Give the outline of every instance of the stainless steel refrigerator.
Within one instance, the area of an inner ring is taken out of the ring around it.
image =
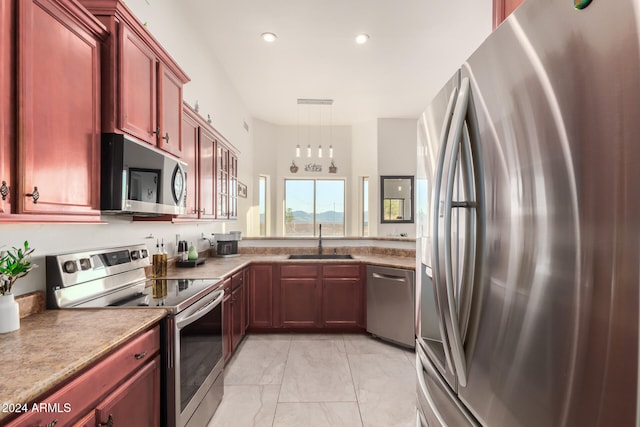
[[[640,256],[640,0],[593,0],[589,6],[579,11],[572,0],[528,0],[487,39],[446,84],[419,119],[417,195],[417,341],[416,350],[418,422],[430,426],[638,426],[638,348]]]

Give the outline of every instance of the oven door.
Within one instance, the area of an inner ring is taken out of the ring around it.
[[[171,319],[169,329],[172,333],[171,343],[168,347],[173,350],[173,355],[168,356],[167,401],[169,406],[168,415],[169,426],[174,419],[175,425],[181,427],[189,425],[206,425],[222,399],[223,385],[222,301],[224,294],[222,290],[215,290]]]

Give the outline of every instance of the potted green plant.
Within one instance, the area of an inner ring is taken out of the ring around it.
[[[26,276],[32,269],[38,266],[31,262],[31,255],[35,250],[29,247],[28,241],[24,241],[23,247],[19,248],[14,247],[10,250],[5,252],[0,255],[0,333],[5,333],[17,330],[20,326],[18,305],[14,298],[12,291],[13,287],[18,279]]]

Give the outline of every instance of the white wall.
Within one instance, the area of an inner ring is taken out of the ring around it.
[[[345,236],[360,236],[362,224],[361,212],[362,188],[362,176],[369,176],[369,207],[370,237],[397,236],[404,232],[409,237],[415,237],[415,224],[380,224],[379,175],[416,175],[417,119],[378,119],[350,126],[333,126],[330,142],[333,146],[335,163],[338,168],[337,174],[328,173],[327,147],[329,143],[326,136],[329,130],[321,131],[319,126],[280,126],[256,120],[254,157],[255,173],[254,181],[260,173],[271,176],[271,198],[274,202],[269,210],[273,236],[284,236],[284,179],[289,178],[342,178],[346,179]],[[305,163],[318,163],[323,165],[323,172],[304,172]],[[324,159],[317,159],[317,148],[321,141],[324,148]],[[289,170],[292,160],[300,168],[294,175]],[[312,147],[312,159],[306,159],[306,148],[309,143]],[[301,158],[295,158],[295,148],[298,143],[301,147]]]
[[[363,198],[362,177],[369,177],[369,200],[368,204],[369,218],[369,236],[377,236],[378,210],[376,202],[378,190],[378,133],[377,120],[372,120],[365,122],[352,125],[352,181],[357,183],[358,192],[354,202],[355,206],[355,214],[350,217],[354,237],[361,235],[362,225],[362,219],[360,202]]]
[[[184,98],[191,106],[198,100],[201,115],[211,114],[213,126],[239,151],[239,180],[248,186],[248,198],[239,198],[239,219],[235,221],[198,224],[175,224],[160,222],[131,222],[131,217],[102,216],[105,224],[70,225],[66,224],[22,224],[18,225],[0,224],[0,249],[4,250],[21,244],[26,239],[35,250],[32,260],[40,266],[26,277],[19,280],[14,291],[18,295],[32,291],[45,289],[45,255],[88,249],[140,243],[146,243],[148,248],[154,250],[156,238],[165,240],[166,248],[171,256],[175,253],[176,233],[183,239],[194,242],[199,250],[207,250],[209,242],[201,239],[202,232],[210,238],[211,233],[246,229],[253,188],[257,186],[252,181],[254,177],[252,132],[253,122],[220,63],[209,54],[207,48],[183,12],[179,1],[151,0],[150,5],[144,0],[127,0],[126,4],[142,22],[147,22],[147,28],[192,79],[184,88]],[[244,121],[249,125],[249,133],[244,128]]]
[[[416,158],[417,146],[417,119],[378,119],[378,175],[409,175],[415,177],[417,166]],[[378,224],[378,237],[397,236],[401,233],[407,233],[408,237],[415,237],[415,222],[407,224]],[[377,202],[376,206],[379,211],[380,198],[379,191],[376,195]]]

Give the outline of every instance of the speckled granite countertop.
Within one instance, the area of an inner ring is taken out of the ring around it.
[[[260,255],[248,254],[244,254],[234,257],[221,258],[213,257],[207,258],[205,263],[196,267],[186,268],[181,268],[171,267],[168,271],[168,276],[178,278],[202,278],[225,277],[230,275],[253,263],[304,263],[343,264],[364,263],[374,265],[415,270],[415,258],[409,257],[388,256],[380,255],[353,255],[353,259],[349,260],[341,259],[311,260],[289,260],[287,255],[271,254]]]
[[[0,335],[0,353],[5,359],[3,372],[0,378],[0,404],[29,403],[44,393],[93,363],[140,332],[155,324],[167,314],[164,309],[98,309],[50,310],[21,319],[21,328],[17,331]],[[2,419],[13,415],[4,411],[0,411],[0,425]]]

